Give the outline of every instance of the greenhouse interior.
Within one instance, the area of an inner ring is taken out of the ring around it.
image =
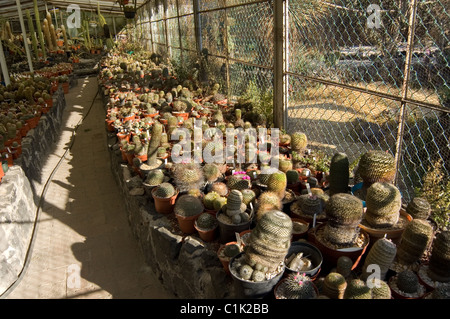
[[[0,295],[2,299],[193,299],[221,301],[251,299],[267,302],[252,309],[264,313],[284,299],[436,299],[450,299],[450,0],[100,0],[0,0]],[[206,309],[197,303],[168,310],[181,314],[199,314]],[[230,313],[240,310],[235,305],[218,309]]]

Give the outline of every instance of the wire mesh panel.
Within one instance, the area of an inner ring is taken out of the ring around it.
[[[199,24],[202,31],[201,34],[201,49],[207,49],[210,54],[225,56],[226,52],[225,42],[226,32],[225,11],[219,10],[215,11],[200,13]]]

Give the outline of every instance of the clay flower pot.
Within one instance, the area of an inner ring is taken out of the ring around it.
[[[195,230],[197,231],[201,239],[206,242],[210,242],[214,241],[217,236],[218,223],[214,228],[208,230],[202,229],[198,227],[196,222],[195,221],[194,226]]]
[[[219,259],[223,266],[226,273],[230,274],[229,265],[229,263],[231,259],[231,257],[228,257],[223,254],[223,250],[224,250],[226,246],[231,245],[237,245],[237,243],[236,241],[232,241],[225,244],[222,244],[219,248],[217,252],[217,255]]]
[[[183,233],[188,235],[196,232],[195,224],[195,220],[197,219],[200,214],[195,215],[191,216],[183,216],[176,214],[174,215],[176,216],[180,229]]]
[[[154,193],[156,189],[156,186],[152,191],[152,198],[153,196],[156,211],[161,214],[169,214],[173,212],[173,207],[174,209],[175,202],[179,193],[177,189],[176,194],[171,197],[167,198],[163,198],[155,196]]]

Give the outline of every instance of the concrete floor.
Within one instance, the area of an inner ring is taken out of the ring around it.
[[[100,97],[96,96],[98,86],[96,77],[78,79],[77,87],[71,88],[66,97],[67,104],[63,117],[62,133],[43,168],[41,182],[32,182],[38,194],[43,190],[46,181],[70,144],[72,134],[76,126],[94,101],[92,109],[77,130],[73,146],[57,170],[47,189],[40,214],[29,260],[21,277],[5,298],[10,299],[67,299],[74,298],[97,299],[119,298],[124,299],[164,299],[175,298],[167,292],[144,261],[143,256],[129,226],[124,203],[111,171],[108,150],[106,145],[105,116]]]

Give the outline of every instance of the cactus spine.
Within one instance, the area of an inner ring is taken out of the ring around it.
[[[394,226],[398,222],[400,215],[400,211],[402,203],[401,196],[399,189],[394,184],[375,182],[368,188],[366,196],[366,204],[367,208],[365,218],[369,225],[375,228],[385,228]]]
[[[361,279],[366,280],[368,276],[373,273],[373,269],[370,269],[371,265],[378,265],[380,272],[380,279],[384,280],[388,271],[390,267],[394,261],[397,251],[397,246],[390,240],[385,238],[381,238],[376,241],[370,249],[366,257],[362,270]]]
[[[372,299],[372,295],[371,290],[362,279],[354,279],[349,281],[345,291],[344,294],[343,299]]]
[[[436,237],[433,242],[429,264],[428,273],[429,277],[435,281],[442,282],[450,282],[450,231],[442,231],[436,235]]]
[[[335,153],[331,160],[330,167],[330,173],[328,178],[329,182],[330,195],[333,195],[337,193],[348,193],[349,175],[349,161],[347,155],[344,153]]]
[[[409,222],[402,234],[399,244],[397,248],[397,255],[398,259],[401,264],[410,265],[420,260],[424,253],[428,247],[432,239],[433,231],[432,227],[427,221],[419,219],[414,219],[410,222]]]

